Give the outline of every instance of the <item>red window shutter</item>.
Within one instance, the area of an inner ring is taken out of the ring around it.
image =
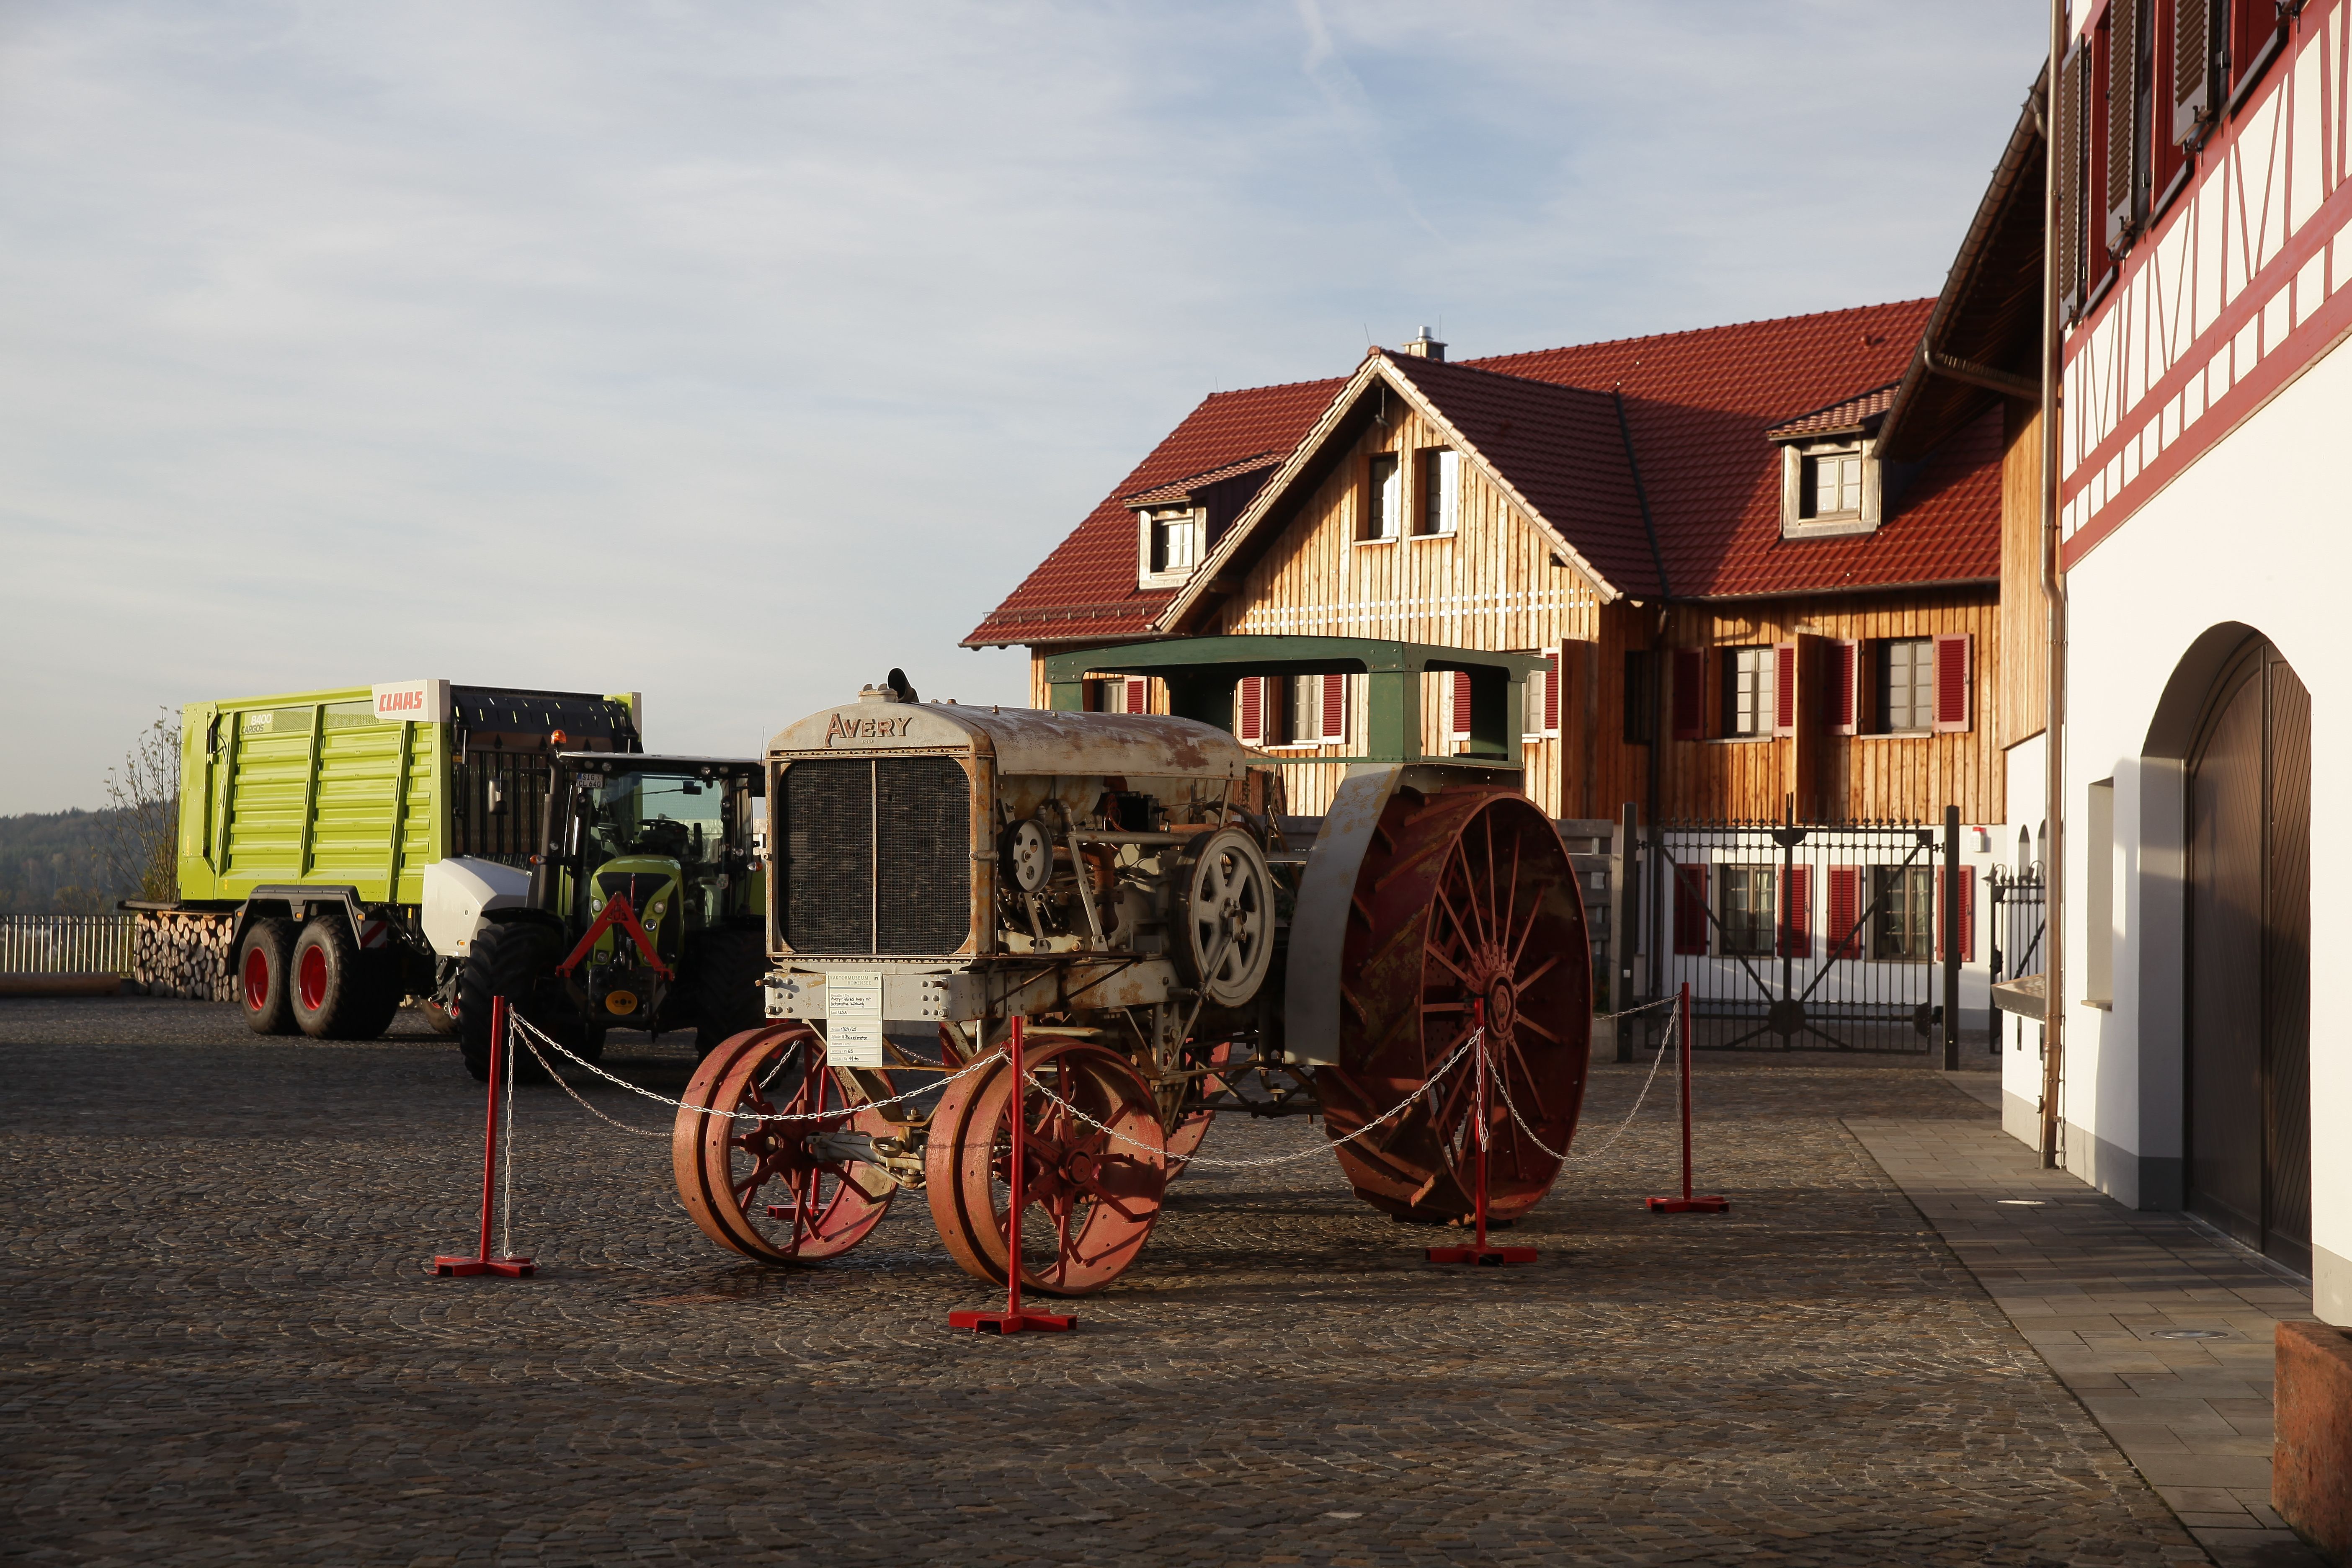
[[[2139,141],[2147,135],[2147,110],[2137,92],[2138,6],[2129,1],[2110,6],[2106,24],[2108,98],[2105,122],[2106,216],[2104,242],[2111,252],[2119,253],[2137,224],[2137,193],[2135,187]]]
[[[1975,876],[1974,868],[1962,867],[1960,875],[1958,933],[1961,963],[1966,963],[1974,962],[1974,894]],[[1937,874],[1937,905],[1944,918],[1938,921],[1937,938],[1937,960],[1944,959],[1947,933],[1950,927],[1949,910],[1939,868]]]
[[[1829,721],[1831,732],[1850,736],[1858,732],[1859,661],[1859,641],[1843,639],[1830,649],[1832,672]]]
[[[1125,711],[1130,714],[1141,714],[1149,711],[1149,678],[1130,678],[1126,681],[1125,699]]]
[[[1708,868],[1702,866],[1675,866],[1675,900],[1674,914],[1675,952],[1678,954],[1706,954],[1708,951]]]
[[[1862,868],[1851,866],[1832,866],[1828,868],[1829,889],[1826,930],[1831,959],[1858,959],[1861,955],[1861,933],[1855,929],[1863,912]]]
[[[1347,706],[1347,679],[1344,675],[1328,674],[1320,678],[1321,739],[1328,742],[1344,741],[1346,733]]]
[[[1672,649],[1674,739],[1680,740],[1698,740],[1704,737],[1704,649]]]
[[[1794,641],[1777,643],[1774,649],[1773,731],[1776,736],[1790,736],[1795,734],[1798,694],[1798,647]]]
[[[1559,653],[1554,652],[1547,656],[1547,668],[1543,675],[1542,731],[1548,734],[1557,734],[1561,729],[1560,676],[1561,660]]]
[[[1810,898],[1811,867],[1800,865],[1783,868],[1780,902],[1780,956],[1802,959],[1811,957],[1812,946]]]
[[[1265,737],[1265,678],[1245,678],[1239,682],[1237,696],[1238,739],[1248,744],[1262,744]]]
[[[1935,730],[1939,732],[1967,731],[1971,727],[1972,639],[1969,635],[1938,635],[1934,640],[1936,693]]]
[[[1449,722],[1450,734],[1456,739],[1467,739],[1472,733],[1473,687],[1471,675],[1465,670],[1452,673]]]

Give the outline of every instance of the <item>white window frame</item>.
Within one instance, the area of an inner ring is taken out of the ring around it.
[[[1205,558],[1204,513],[1202,508],[1155,507],[1138,510],[1138,586],[1144,588],[1183,587]],[[1188,521],[1193,531],[1192,562],[1181,569],[1154,571],[1154,529],[1181,521]]]
[[[1558,738],[1562,733],[1557,715],[1565,713],[1565,704],[1548,701],[1549,689],[1559,678],[1560,651],[1555,648],[1525,650],[1532,657],[1549,658],[1547,668],[1529,673],[1524,692],[1523,742],[1533,742]],[[1548,722],[1546,709],[1553,708],[1556,715]]]
[[[1822,538],[1872,532],[1879,527],[1882,516],[1882,465],[1874,455],[1874,439],[1843,438],[1786,443],[1782,447],[1782,535],[1786,538]],[[1832,455],[1858,455],[1861,459],[1861,503],[1859,510],[1821,519],[1806,517],[1805,458]]]
[[[1422,448],[1416,455],[1413,503],[1414,514],[1409,536],[1415,539],[1445,539],[1456,536],[1459,527],[1461,498],[1461,452],[1452,447]],[[1436,476],[1438,526],[1424,529],[1426,519],[1423,506],[1427,481],[1423,466],[1433,467]]]
[[[1403,516],[1404,476],[1408,466],[1404,454],[1394,452],[1375,452],[1367,455],[1363,496],[1364,514],[1356,542],[1360,544],[1392,543],[1405,537],[1407,519]],[[1384,460],[1391,466],[1385,482],[1376,482],[1372,476],[1378,465]],[[1373,533],[1376,511],[1388,531]]]

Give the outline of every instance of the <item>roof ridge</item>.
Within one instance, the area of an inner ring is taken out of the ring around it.
[[[1901,385],[1905,378],[1898,376],[1881,384],[1862,389],[1831,400],[1815,407],[1801,411],[1774,421],[1767,429],[1777,429],[1800,423],[1810,418],[1897,388]]]
[[[1528,358],[1544,354],[1706,336],[1750,328],[1798,321],[1823,321],[1841,316],[1851,316],[1924,304],[1931,306],[1937,296],[1929,295],[1822,311],[1805,312],[1661,332],[1557,344],[1541,348],[1481,356],[1476,359],[1451,362],[1465,368],[1486,368],[1493,361]]]

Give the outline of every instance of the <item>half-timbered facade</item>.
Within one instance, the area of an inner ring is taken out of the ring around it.
[[[1927,300],[1454,363],[1425,335],[1401,351],[1372,350],[1346,378],[1221,395],[1207,400],[967,639],[976,645],[1028,644],[1035,656],[1160,636],[1223,633],[1349,635],[1536,653],[1549,663],[1528,703],[1521,750],[1530,795],[1560,818],[1606,817],[1633,802],[1651,819],[1929,820],[1955,802],[1971,825],[2004,820],[1997,613],[2005,416],[1976,410],[1898,466],[1877,456],[1878,429],[1918,342]],[[1293,810],[1319,812],[1361,727],[1361,695],[1344,676],[1249,683],[1236,694],[1236,730],[1290,767]],[[1470,725],[1447,677],[1432,676],[1422,704],[1427,749],[1443,751]],[[1139,679],[1099,682],[1087,700],[1111,707],[1157,707],[1160,695]]]

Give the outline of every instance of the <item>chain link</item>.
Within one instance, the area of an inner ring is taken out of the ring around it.
[[[1623,1137],[1644,1102],[1668,1047],[1677,1037],[1679,1015],[1669,1015],[1667,1026],[1651,1068],[1629,1113],[1600,1147],[1571,1154],[1549,1149],[1519,1112],[1509,1094],[1507,1073],[1496,1075],[1512,1120],[1541,1152],[1564,1163],[1597,1160]]]
[[[743,1113],[695,1105],[658,1094],[620,1078],[576,1054],[516,1014],[509,1014],[510,1022],[575,1064],[618,1086],[648,1100],[680,1110],[752,1123],[815,1121],[838,1119],[864,1109],[877,1109],[920,1098],[956,1081],[1006,1055],[1003,1047],[966,1063],[962,1068],[932,1083],[882,1100],[867,1100],[838,1110],[802,1113]],[[919,1064],[881,1070],[943,1070]],[[535,1056],[539,1055],[535,1043],[531,1046]]]

